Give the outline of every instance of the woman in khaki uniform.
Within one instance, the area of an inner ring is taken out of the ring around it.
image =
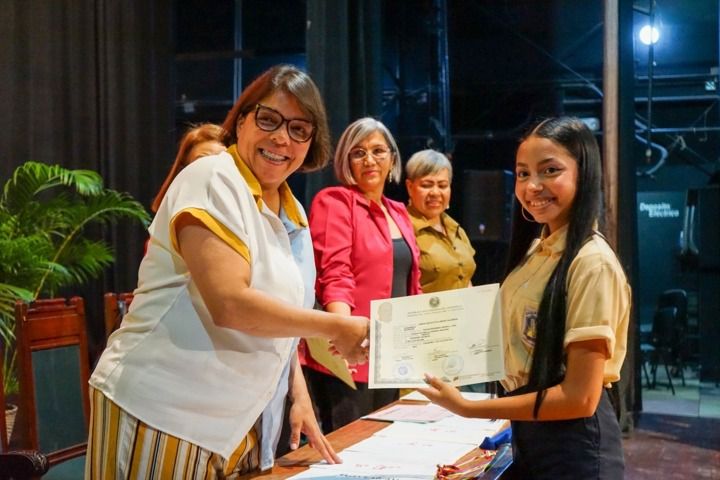
[[[476,265],[474,259],[475,252],[466,233],[455,220],[445,212],[449,205],[451,194],[452,166],[446,156],[434,150],[423,150],[414,154],[406,165],[406,186],[409,197],[408,211],[413,225],[420,253],[421,286],[423,293],[427,293],[469,287]]]

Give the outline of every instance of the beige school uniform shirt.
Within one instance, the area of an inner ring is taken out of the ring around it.
[[[295,338],[262,338],[215,325],[178,249],[174,221],[182,211],[190,213],[247,259],[251,267],[251,286],[282,302],[302,307],[305,289],[301,273],[294,259],[286,229],[282,222],[253,192],[260,189],[250,171],[231,146],[230,151],[197,160],[184,169],[170,187],[149,230],[151,237],[147,253],[140,266],[139,281],[131,307],[121,326],[112,336],[90,380],[91,384],[124,410],[154,428],[230,458],[272,398],[294,347]],[[280,188],[282,205],[289,218],[306,225],[305,218],[286,184]]]
[[[610,357],[605,361],[604,376],[605,385],[617,381],[627,348],[627,333],[631,303],[631,291],[623,270],[615,254],[603,238],[595,234],[582,247],[570,266],[567,283],[567,312],[564,347],[574,342],[595,339],[604,339]],[[536,322],[538,310],[544,289],[565,248],[567,232],[567,225],[548,236],[543,236],[533,242],[524,263],[514,269],[502,284],[501,293],[503,312],[503,332],[505,340],[505,360],[506,378],[501,382],[507,391],[512,391],[527,384],[531,365],[531,359],[536,333]]]

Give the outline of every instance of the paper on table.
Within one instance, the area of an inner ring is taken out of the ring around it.
[[[474,401],[490,399],[493,396],[489,393],[477,392],[460,392],[465,399]],[[417,401],[429,402],[429,399],[417,390],[414,390],[401,397],[400,400]]]
[[[344,463],[338,464],[317,463],[312,467],[333,472],[356,473],[382,475],[383,477],[392,476],[398,476],[433,479],[435,475],[437,464],[432,457],[410,462],[399,458],[391,451],[384,454],[344,450],[338,454]]]
[[[453,416],[445,418],[436,422],[436,425],[447,428],[460,428],[468,430],[474,430],[483,431],[490,435],[493,435],[506,428],[510,425],[510,421],[505,419],[495,419],[467,418],[454,415]]]
[[[371,473],[362,473],[354,471],[345,472],[340,470],[328,471],[328,469],[311,466],[310,468],[294,476],[288,477],[288,479],[299,480],[311,479],[322,480],[349,480],[353,479],[372,480],[418,480],[419,477],[415,476],[391,475]]]
[[[348,368],[347,362],[339,355],[335,355],[330,352],[330,344],[328,340],[321,338],[305,338],[307,345],[314,360],[322,365],[351,388],[355,390],[357,388],[355,383]]]
[[[437,464],[452,463],[477,446],[471,443],[467,444],[435,441],[431,439],[407,439],[400,441],[396,438],[374,435],[349,447],[343,451],[365,452],[372,454],[386,454],[391,451],[395,457],[410,463],[417,459],[421,460],[430,459]]]
[[[467,443],[478,445],[488,436],[496,434],[505,424],[505,420],[489,420],[473,419],[472,423],[460,417],[463,421],[457,420],[454,416],[437,422],[426,424],[421,424],[405,422],[396,422],[379,431],[374,435],[404,439],[431,439],[444,442]]]
[[[453,415],[451,412],[444,408],[434,404],[424,404],[420,405],[414,404],[396,404],[396,405],[374,412],[363,417],[365,419],[385,421],[401,421],[421,423],[425,423],[434,422]]]

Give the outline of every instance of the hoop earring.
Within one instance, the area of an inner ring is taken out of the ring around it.
[[[529,222],[533,223],[537,223],[537,222],[532,216],[529,212],[526,215],[526,210],[521,205],[521,214],[524,219]],[[527,217],[529,216],[530,218]]]

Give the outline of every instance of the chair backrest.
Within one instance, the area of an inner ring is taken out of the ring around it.
[[[15,310],[20,400],[16,428],[20,428],[18,447],[40,451],[47,455],[51,465],[84,454],[86,449],[89,413],[88,381],[89,377],[89,365],[84,303],[81,297],[73,297],[68,301],[61,299],[38,300],[31,303],[17,301]]]
[[[687,324],[687,313],[688,297],[686,291],[682,289],[670,289],[662,292],[659,297],[657,306],[658,308],[669,307],[673,307],[677,308],[676,319],[676,327],[683,332],[686,330]]]
[[[677,340],[677,334],[676,325],[677,311],[677,307],[661,307],[656,310],[653,320],[652,335],[652,342],[655,347],[660,348],[674,348]]]
[[[134,297],[133,293],[129,292],[125,293],[117,293],[109,292],[104,295],[104,318],[106,338],[119,327],[123,317],[127,312],[130,305]]]
[[[3,379],[5,353],[7,346],[0,342],[0,412],[2,413],[0,416],[0,452],[7,452],[9,440],[6,433],[7,429],[5,416],[6,402],[4,390],[2,386],[4,385]]]

